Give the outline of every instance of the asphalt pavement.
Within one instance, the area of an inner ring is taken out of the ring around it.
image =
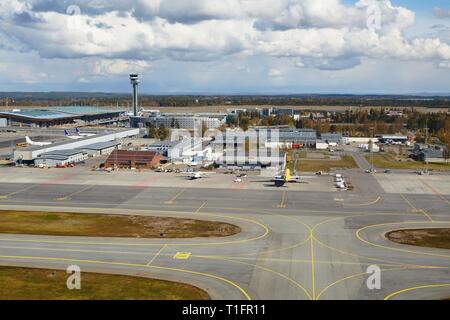
[[[354,179],[363,179],[372,193],[361,190],[354,193],[295,191],[288,188],[262,190],[190,188],[168,187],[79,185],[42,183],[31,184],[5,183],[0,184],[0,209],[33,210],[181,217],[229,222],[241,226],[243,233],[231,237],[194,239],[138,239],[69,237],[0,234],[0,265],[8,265],[63,269],[70,265],[79,265],[83,271],[134,275],[186,282],[207,290],[213,299],[280,299],[287,300],[350,299],[441,299],[450,297],[450,250],[421,248],[396,244],[385,239],[384,234],[391,230],[406,228],[450,227],[449,202],[434,195],[385,194],[375,181],[366,181],[366,175],[355,173]],[[366,283],[369,276],[367,270],[371,265],[381,268],[381,289],[370,290]]]

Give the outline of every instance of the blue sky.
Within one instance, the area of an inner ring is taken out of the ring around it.
[[[128,73],[139,72],[142,79],[141,91],[148,93],[400,93],[450,93],[450,2],[441,0],[362,0],[358,1],[340,0],[135,0],[127,2],[116,0],[2,0],[0,6],[0,91],[90,91],[127,92],[129,88]]]

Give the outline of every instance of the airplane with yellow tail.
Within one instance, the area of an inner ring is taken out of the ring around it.
[[[285,185],[287,183],[296,183],[300,182],[300,176],[295,175],[291,175],[291,170],[286,168],[283,174],[276,176],[275,175],[274,181],[276,186],[280,187]]]

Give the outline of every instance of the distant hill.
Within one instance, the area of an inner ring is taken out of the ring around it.
[[[303,94],[281,95],[204,95],[200,94],[174,95],[155,95],[141,94],[139,103],[144,107],[176,107],[211,106],[222,106],[226,105],[235,106],[336,106],[363,107],[397,107],[401,108],[408,107],[450,108],[450,95],[425,95],[363,95],[341,94]],[[63,92],[0,92],[0,106],[28,106],[83,105],[112,106],[116,105],[129,106],[131,101],[131,93],[113,93]]]
[[[238,94],[226,95],[200,94],[181,94],[141,94],[142,97],[175,97],[179,98],[196,97],[203,97],[231,99],[253,98],[258,99],[278,99],[283,98],[287,99],[296,98],[301,98],[305,99],[312,98],[318,99],[322,98],[331,99],[345,99],[368,100],[376,99],[379,100],[389,99],[410,100],[435,99],[450,99],[450,94],[440,93],[433,94],[427,93],[423,93],[411,95],[373,94],[366,95],[350,94],[263,94]],[[5,99],[7,98],[19,100],[26,100],[30,99],[39,100],[70,99],[88,99],[129,98],[132,93],[118,93],[96,92],[0,92],[0,99]]]
[[[120,98],[124,98],[128,96],[127,94],[107,93],[98,93],[76,92],[0,92],[0,99],[6,99],[6,98],[18,100],[53,100],[76,99],[97,99]]]

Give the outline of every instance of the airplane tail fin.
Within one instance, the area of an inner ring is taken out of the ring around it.
[[[66,137],[71,135],[70,134],[68,131],[69,130],[64,130],[64,134]]]
[[[77,135],[78,134],[82,133],[81,132],[79,128],[76,128]]]
[[[286,169],[285,174],[285,182],[289,182],[291,178],[291,173],[290,169]]]
[[[32,144],[33,142],[27,135],[25,138],[27,144]]]

